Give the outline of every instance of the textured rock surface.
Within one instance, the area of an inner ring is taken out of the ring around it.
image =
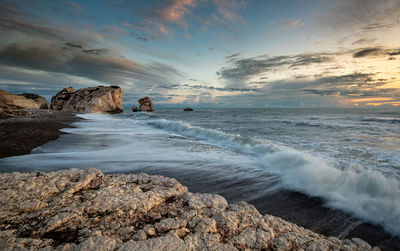
[[[71,87],[65,88],[52,97],[51,104],[51,109],[58,110],[74,112],[95,113],[123,113],[122,98],[122,92],[120,87],[116,86],[103,87],[102,85],[97,87],[93,87],[85,88],[77,90]]]
[[[12,94],[2,90],[0,90],[0,118],[8,118],[18,116],[25,116],[31,114],[26,109],[48,109],[49,103],[44,98],[38,95],[25,93],[26,94]]]
[[[36,250],[40,249],[51,250],[372,250],[371,245],[359,239],[341,240],[334,237],[325,237],[270,215],[263,216],[252,206],[244,202],[228,205],[227,201],[219,195],[191,193],[174,179],[143,174],[135,175],[106,175],[95,169],[82,170],[72,169],[49,173],[8,173],[0,175],[0,249],[5,250]]]
[[[152,102],[150,98],[146,96],[146,97],[139,100],[138,101],[140,105],[139,109],[140,111],[144,111],[153,112],[154,111],[154,107]]]
[[[3,90],[0,90],[0,105],[6,105],[18,107],[24,109],[47,109],[49,104],[48,103],[44,98],[38,95],[34,94],[27,93],[21,94],[15,94],[9,93]]]

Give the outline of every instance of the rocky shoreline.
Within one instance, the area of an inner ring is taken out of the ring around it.
[[[40,172],[28,173],[5,173],[0,175],[0,246],[4,250],[38,249],[51,250],[379,250],[360,239],[340,240],[334,237],[326,237],[271,215],[261,215],[252,205],[245,203],[229,204],[222,196],[210,194],[191,193],[175,179],[155,175],[139,174],[105,174],[95,169],[80,170],[75,168],[56,172],[44,173]]]

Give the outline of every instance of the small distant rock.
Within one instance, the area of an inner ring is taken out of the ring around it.
[[[131,109],[132,109],[132,112],[138,112],[139,110],[137,106],[133,105]]]
[[[144,111],[153,112],[154,110],[154,106],[151,100],[147,95],[146,97],[139,100],[138,101],[140,105],[139,109],[140,111]]]
[[[186,111],[195,111],[191,108],[187,107],[182,110]]]
[[[123,113],[122,98],[122,91],[120,87],[116,86],[111,86],[107,87],[101,86],[96,87],[92,87],[76,90],[71,87],[65,88],[52,97],[51,104],[51,109],[58,110],[74,112],[95,113]]]

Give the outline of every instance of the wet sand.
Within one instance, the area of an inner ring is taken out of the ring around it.
[[[53,140],[56,140],[64,132],[58,131],[61,129],[71,127],[71,123],[81,119],[77,117],[74,114],[65,112],[50,110],[32,110],[30,116],[9,118],[0,120],[0,158],[28,154],[35,148]]]

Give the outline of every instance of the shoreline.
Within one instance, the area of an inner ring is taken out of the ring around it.
[[[385,241],[392,238],[385,233],[381,231],[376,232],[377,228],[365,223],[358,225],[347,234],[341,237],[339,233],[333,233],[329,226],[332,220],[337,214],[333,211],[323,206],[321,200],[313,198],[311,199],[305,195],[294,192],[286,191],[280,197],[290,197],[290,203],[276,203],[277,197],[272,196],[268,196],[254,200],[245,201],[256,207],[259,212],[263,214],[269,214],[280,217],[288,221],[310,229],[315,232],[329,236],[336,236],[349,239],[356,237],[367,240],[373,245],[381,246],[384,249],[390,250],[391,248],[384,244]],[[76,114],[49,110],[38,110],[30,117],[14,118],[0,121],[0,130],[4,126],[9,128],[12,134],[18,135],[14,138],[13,135],[5,135],[21,146],[25,143],[20,139],[25,137],[24,140],[31,141],[33,136],[42,140],[38,142],[29,142],[32,145],[28,145],[28,152],[18,154],[10,148],[10,156],[15,156],[29,153],[34,148],[56,139],[61,135],[65,134],[58,129],[71,127],[70,123],[81,120],[83,120],[75,115]],[[197,184],[190,179],[181,179],[181,177],[157,171],[159,172],[151,172],[148,174],[159,174],[178,179],[182,184],[188,186],[192,192],[205,192],[215,194],[222,194],[231,204],[233,194],[210,191],[201,184]],[[307,215],[311,213],[316,218],[318,222],[325,222],[326,229],[315,229]],[[304,210],[303,214],[304,218],[292,213],[294,208],[297,210]],[[302,203],[307,202],[306,208],[302,209]],[[0,139],[4,139],[2,133]],[[46,138],[41,138],[43,134]],[[148,173],[148,171],[144,170],[142,171]],[[49,129],[48,125],[52,126]]]
[[[27,248],[53,250],[91,250],[101,248],[101,250],[321,250],[381,250],[358,238],[340,240],[335,237],[327,237],[268,214],[262,216],[255,207],[245,202],[230,204],[221,195],[201,193],[192,193],[175,179],[158,175],[138,174],[104,174],[99,170],[90,168],[85,170],[72,169],[46,173],[41,172],[21,173],[17,172],[0,174],[2,185],[0,192],[0,246],[10,250]]]
[[[32,114],[28,116],[23,116],[5,119],[0,120],[0,158],[29,154],[33,149],[45,144],[50,141],[58,139],[60,135],[67,134],[60,131],[60,129],[67,128],[71,128],[71,123],[82,120],[73,113],[52,110],[36,109],[28,111]]]

